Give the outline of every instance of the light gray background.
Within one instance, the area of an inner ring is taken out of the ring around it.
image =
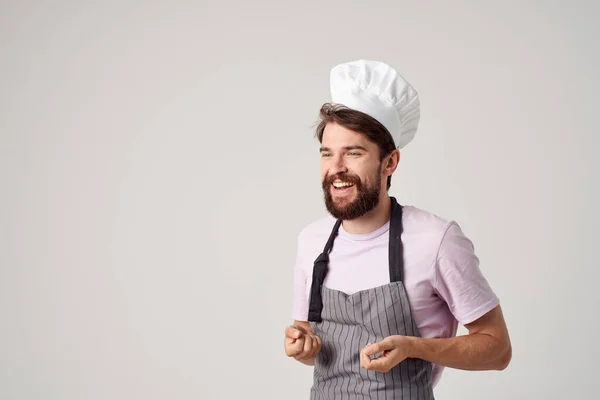
[[[312,132],[320,105],[329,99],[329,69],[338,63],[361,58],[384,60],[398,69],[420,92],[423,115],[417,137],[405,150],[390,193],[403,201],[459,222],[476,247],[484,273],[500,297],[515,348],[512,364],[504,372],[467,372],[447,369],[436,391],[437,399],[547,399],[596,398],[598,369],[598,225],[598,105],[600,56],[597,2],[570,1],[436,2],[236,2],[111,1],[85,2],[2,1],[0,17],[0,399],[307,399],[312,370],[284,357],[283,330],[291,321],[291,286],[297,234],[302,227],[325,214],[320,188],[318,146]]]

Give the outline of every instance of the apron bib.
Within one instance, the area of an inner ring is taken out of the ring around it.
[[[420,336],[403,283],[403,248],[401,240],[402,226],[402,208],[392,196],[392,205],[389,235],[389,262],[390,280],[389,284],[349,294],[324,287],[323,283],[327,272],[330,253],[341,222],[337,220],[323,251],[314,262],[308,319],[314,333],[322,339],[322,349],[315,359],[314,380],[310,398],[315,400],[338,399],[433,400],[432,377],[432,364],[424,360],[408,358],[386,373],[366,370],[360,367],[360,350],[370,342],[376,343],[391,335]]]

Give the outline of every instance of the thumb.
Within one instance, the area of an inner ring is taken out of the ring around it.
[[[302,336],[302,332],[296,329],[295,328],[292,332],[291,337],[294,339],[298,339]]]
[[[368,344],[364,349],[366,355],[371,355],[379,353],[384,351],[393,349],[393,342],[388,338],[385,339],[377,343],[372,344]]]
[[[286,336],[289,338],[294,339],[298,339],[302,336],[302,332],[294,326],[289,326],[286,330]]]

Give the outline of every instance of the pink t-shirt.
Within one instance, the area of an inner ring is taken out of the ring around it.
[[[459,323],[464,325],[474,321],[498,305],[499,300],[480,271],[479,264],[472,242],[465,236],[457,223],[453,221],[447,221],[433,214],[412,206],[403,206],[404,283],[413,311],[414,318],[423,338],[446,338],[455,336]],[[389,223],[368,234],[348,234],[341,225],[330,255],[329,269],[323,286],[349,294],[390,283],[388,255]],[[310,224],[301,231],[298,237],[298,249],[294,279],[293,319],[307,321],[309,296],[312,277],[313,262],[322,251],[336,220],[331,215]],[[438,383],[444,367],[433,364],[433,386]]]

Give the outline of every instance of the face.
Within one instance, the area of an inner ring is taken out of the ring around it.
[[[382,163],[379,159],[379,147],[365,136],[334,123],[328,123],[325,128],[321,145],[321,167],[322,183],[326,206],[329,212],[337,219],[348,220],[359,218],[376,207],[379,203],[379,199],[382,192]]]

